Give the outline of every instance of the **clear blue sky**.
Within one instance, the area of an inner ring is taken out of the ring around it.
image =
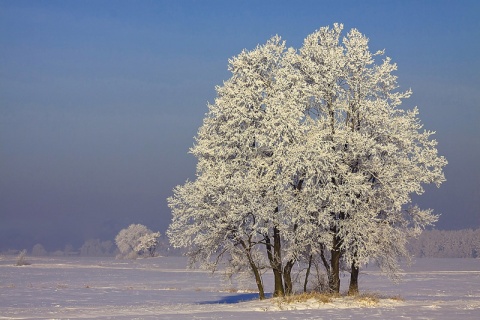
[[[428,130],[435,130],[440,152],[450,161],[445,171],[448,180],[440,189],[428,188],[426,194],[416,200],[424,207],[430,207],[442,215],[437,225],[439,229],[478,228],[480,222],[480,1],[151,1],[0,1],[0,250],[28,248],[39,242],[49,250],[62,249],[67,242],[78,248],[87,238],[113,239],[118,231],[132,223],[143,223],[153,230],[165,231],[171,219],[166,200],[174,186],[194,177],[196,160],[187,152],[207,110],[206,102],[215,98],[214,86],[229,78],[226,62],[244,48],[251,49],[278,33],[291,46],[299,48],[306,36],[320,27],[344,22],[346,30],[355,27],[370,38],[372,52],[382,48],[398,65],[399,82],[402,89],[412,88],[414,95],[404,103],[405,108],[420,107],[420,117]]]

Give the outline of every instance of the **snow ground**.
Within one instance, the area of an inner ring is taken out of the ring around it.
[[[374,268],[364,269],[360,276],[360,290],[377,293],[384,297],[377,305],[366,305],[348,298],[340,298],[331,303],[324,304],[313,301],[288,305],[280,304],[274,300],[258,301],[254,283],[230,283],[223,281],[221,276],[198,270],[187,270],[185,257],[166,257],[132,260],[116,260],[112,258],[80,258],[76,257],[58,258],[27,258],[33,264],[26,266],[14,266],[16,257],[0,257],[0,319],[239,319],[243,320],[250,319],[480,319],[480,259],[418,259],[412,267],[406,268],[403,281],[396,285],[384,277]],[[265,278],[267,290],[273,287],[269,275]],[[344,290],[348,284],[348,276],[342,278]],[[399,296],[403,299],[388,299]]]

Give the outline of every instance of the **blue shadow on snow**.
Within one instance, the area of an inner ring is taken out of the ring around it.
[[[218,300],[212,301],[208,301],[200,302],[199,304],[203,305],[204,304],[233,304],[245,301],[255,300],[259,299],[259,297],[258,293],[243,293],[241,294],[232,295],[224,297],[223,297]],[[266,298],[271,298],[273,294],[269,293],[265,293]]]

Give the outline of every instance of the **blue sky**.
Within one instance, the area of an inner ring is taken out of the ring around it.
[[[439,189],[429,187],[423,196],[415,199],[422,207],[429,207],[442,214],[437,229],[475,228],[480,227],[480,69],[480,2],[473,1],[35,1],[0,1],[0,250],[30,248],[40,242],[50,250],[61,249],[67,242],[77,247],[89,238],[112,240],[117,232],[131,223],[143,223],[153,230],[165,231],[171,218],[166,200],[174,186],[194,177],[196,161],[188,150],[207,110],[206,102],[214,100],[216,87],[229,77],[227,60],[245,48],[251,49],[278,33],[289,45],[299,49],[306,36],[320,27],[344,22],[345,29],[356,28],[369,37],[371,50],[383,49],[398,65],[399,82],[402,89],[412,88],[414,95],[404,103],[403,108],[419,107],[421,119],[426,129],[435,130],[440,152],[450,161],[445,170],[447,182]]]

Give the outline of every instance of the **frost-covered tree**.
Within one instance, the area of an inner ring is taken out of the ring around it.
[[[369,51],[367,38],[354,28],[341,40],[342,25],[337,24],[332,28],[323,28],[307,37],[300,52],[307,80],[312,112],[315,116],[316,125],[323,129],[315,139],[319,141],[328,141],[330,148],[317,153],[313,149],[312,166],[324,159],[331,159],[331,169],[311,178],[321,181],[316,187],[321,197],[317,207],[330,216],[330,230],[332,239],[329,245],[331,255],[332,291],[339,291],[339,261],[342,256],[352,267],[352,280],[358,273],[358,267],[373,258],[389,271],[396,268],[395,260],[406,253],[406,237],[435,222],[437,218],[430,210],[420,210],[416,207],[405,208],[411,201],[411,194],[423,194],[423,184],[435,183],[438,187],[444,180],[442,169],[446,162],[444,158],[437,155],[436,141],[430,138],[433,132],[424,131],[418,117],[418,110],[405,111],[399,108],[402,101],[410,96],[411,92],[399,92],[395,74],[396,66],[388,57],[377,64],[374,58],[384,55],[383,50],[373,54]]]
[[[158,243],[158,239],[160,236],[159,232],[154,233],[144,225],[138,224],[132,224],[127,228],[121,230],[115,238],[115,242],[120,252],[118,256],[120,258],[135,258],[139,256],[154,256],[156,246]]]
[[[263,298],[262,269],[272,268],[275,278],[275,294],[283,295],[282,258],[280,232],[285,226],[281,208],[282,193],[286,187],[281,163],[288,159],[281,155],[293,141],[302,113],[298,104],[293,103],[287,108],[286,101],[293,102],[295,74],[288,71],[292,65],[284,62],[295,53],[287,49],[279,37],[274,37],[265,44],[251,51],[245,51],[228,62],[232,77],[217,89],[217,97],[211,106],[197,137],[197,143],[191,151],[198,158],[197,171],[197,180],[175,188],[174,195],[169,201],[174,217],[168,232],[173,247],[191,247],[189,255],[193,261],[202,260],[204,267],[215,268],[220,257],[228,255],[227,259],[234,270],[248,269],[254,274],[261,298]]]
[[[143,255],[147,255],[152,257],[155,256],[157,246],[159,242],[160,232],[154,232],[156,233],[151,232],[153,233],[146,234],[139,238],[138,244],[135,249],[139,254]]]
[[[32,249],[32,256],[43,256],[47,255],[47,252],[43,245],[38,243],[34,245]]]
[[[215,268],[223,256],[233,271],[248,269],[254,274],[261,298],[263,297],[262,270],[272,269],[275,281],[274,296],[292,293],[291,269],[301,256],[308,261],[312,255],[320,255],[328,272],[330,290],[339,292],[341,259],[352,267],[351,293],[357,292],[358,267],[373,259],[388,273],[395,274],[398,258],[406,255],[406,239],[437,219],[430,211],[404,207],[411,202],[411,194],[423,194],[423,185],[430,183],[440,184],[444,179],[442,169],[447,161],[437,155],[436,142],[430,139],[432,132],[421,131],[417,108],[407,112],[399,108],[402,100],[410,97],[410,91],[398,93],[394,65],[388,57],[376,65],[375,60],[384,52],[370,53],[367,38],[354,29],[341,39],[342,25],[335,24],[333,28],[323,28],[307,37],[299,52],[288,49],[278,36],[251,51],[245,51],[228,62],[232,77],[217,88],[217,96],[196,136],[196,144],[191,151],[198,159],[196,180],[174,188],[174,196],[168,199],[174,217],[167,233],[173,246],[190,248],[189,255],[193,262],[200,261],[203,266]]]

